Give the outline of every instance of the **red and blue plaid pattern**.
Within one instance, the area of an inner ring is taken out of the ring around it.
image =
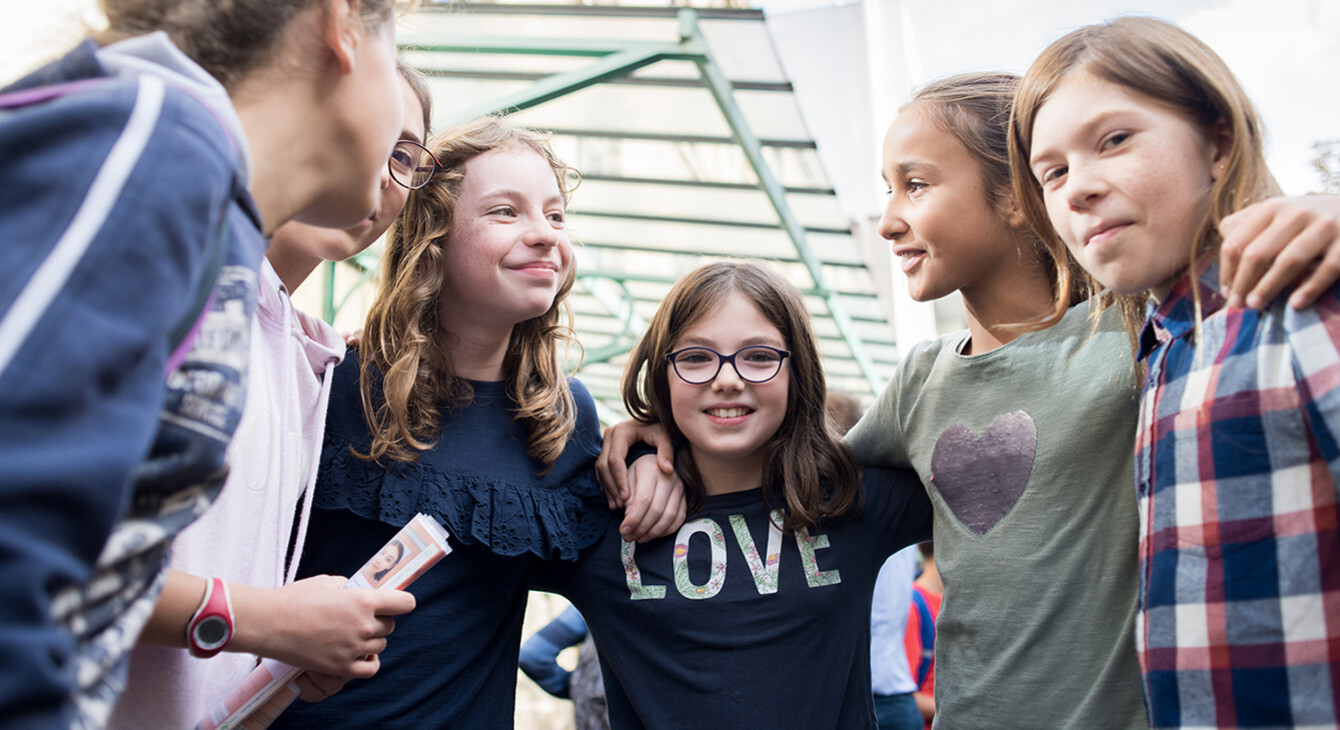
[[[1140,356],[1150,368],[1142,397],[1135,468],[1141,515],[1140,612],[1136,634],[1153,728],[1336,727],[1340,712],[1340,541],[1336,486],[1340,481],[1340,305],[1334,288],[1313,308],[1300,312],[1288,307],[1283,296],[1265,311],[1227,309],[1213,287],[1219,275],[1211,265],[1199,280],[1203,320],[1198,333],[1190,279],[1182,281],[1151,315],[1142,333]]]

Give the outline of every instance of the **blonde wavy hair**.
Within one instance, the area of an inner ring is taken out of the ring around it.
[[[442,263],[467,162],[482,153],[501,148],[530,148],[546,160],[552,169],[566,205],[577,175],[550,150],[547,136],[520,128],[493,117],[486,117],[443,130],[431,138],[427,144],[442,165],[427,185],[410,193],[405,208],[389,230],[379,272],[378,292],[367,316],[360,346],[361,368],[360,381],[364,412],[372,437],[369,453],[358,456],[370,460],[414,461],[440,436],[440,403],[453,408],[467,405],[473,400],[473,388],[454,371],[449,343],[438,317],[439,294],[444,282]],[[575,427],[576,406],[559,361],[559,345],[576,346],[567,296],[575,281],[575,267],[570,267],[548,312],[514,326],[503,365],[507,393],[516,406],[514,418],[527,428],[527,453],[548,469],[563,451]],[[373,395],[380,388],[380,403]]]
[[[1025,73],[1016,96],[1010,127],[1010,159],[1017,198],[1028,220],[1063,270],[1073,265],[1065,245],[1049,221],[1041,186],[1029,167],[1033,128],[1039,110],[1065,79],[1082,71],[1117,85],[1183,116],[1211,138],[1217,125],[1223,124],[1230,138],[1224,159],[1226,168],[1209,190],[1206,216],[1199,225],[1188,259],[1188,271],[1195,275],[1198,256],[1217,256],[1222,240],[1218,225],[1225,216],[1280,192],[1266,164],[1263,148],[1263,128],[1255,108],[1223,60],[1206,44],[1176,25],[1149,17],[1127,16],[1074,30],[1048,46]],[[1098,297],[1093,316],[1116,305],[1132,336],[1143,324],[1149,294],[1117,295],[1105,291]],[[1072,302],[1061,296],[1056,311],[1061,314]],[[1198,289],[1193,289],[1197,308],[1199,303]]]

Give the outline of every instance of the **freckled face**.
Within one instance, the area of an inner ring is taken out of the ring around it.
[[[760,473],[763,465],[762,447],[776,434],[786,415],[789,387],[789,361],[784,360],[778,375],[765,383],[752,383],[742,380],[731,365],[723,364],[715,379],[705,384],[695,385],[684,382],[672,369],[668,370],[671,410],[675,423],[689,441],[695,461],[701,466],[712,460],[735,463],[755,462]],[[722,300],[706,315],[685,330],[672,346],[672,350],[693,346],[704,346],[729,355],[749,345],[767,345],[781,349],[789,348],[780,332],[747,297],[737,292]]]
[[[480,327],[505,329],[548,312],[572,265],[572,245],[565,225],[565,204],[553,169],[541,154],[527,147],[493,149],[466,161],[452,228],[443,252],[444,283],[440,296],[440,318],[449,331]]]
[[[1126,88],[1081,72],[1061,82],[1039,110],[1034,122],[1030,168],[1041,185],[1049,217],[1058,234],[1083,268],[1114,292],[1128,294],[1147,291],[1161,300],[1186,268],[1198,225],[1206,218],[1210,188],[1217,176],[1218,151],[1206,132],[1180,114]]]

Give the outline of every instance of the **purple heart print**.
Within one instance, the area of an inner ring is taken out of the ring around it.
[[[985,534],[1010,512],[1024,491],[1035,459],[1037,443],[1037,428],[1032,418],[1021,410],[997,416],[979,438],[966,425],[956,424],[943,431],[936,444],[932,457],[932,481],[955,516],[973,533],[980,536]]]

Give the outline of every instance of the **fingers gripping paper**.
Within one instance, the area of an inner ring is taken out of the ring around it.
[[[263,659],[256,669],[196,726],[196,730],[261,730],[268,727],[301,693],[294,680],[305,670],[271,659]],[[447,543],[447,532],[437,521],[425,514],[419,513],[349,579],[344,588],[404,589],[452,550]]]

